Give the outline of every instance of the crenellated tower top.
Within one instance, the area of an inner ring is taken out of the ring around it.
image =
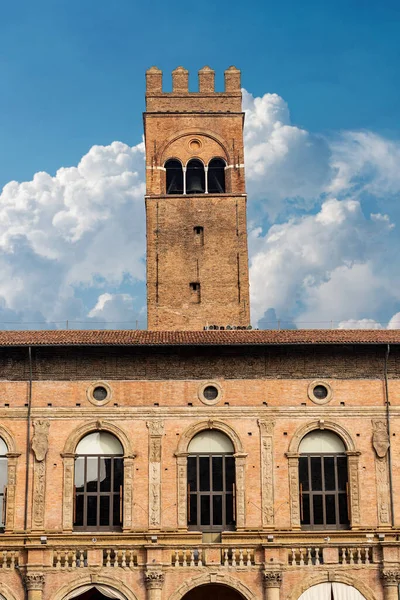
[[[161,70],[154,66],[146,71],[146,112],[205,112],[204,100],[207,99],[207,112],[241,112],[241,75],[240,70],[233,66],[229,67],[224,73],[225,87],[223,92],[215,92],[215,72],[208,65],[198,71],[198,91],[189,91],[189,71],[180,65],[172,73],[172,92],[163,92],[163,74]],[[213,103],[209,102],[210,97],[214,98]]]

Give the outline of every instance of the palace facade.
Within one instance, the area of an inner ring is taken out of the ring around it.
[[[199,92],[188,92],[188,72],[180,67],[173,72],[173,92],[163,92],[161,71],[153,67],[147,73],[145,126],[148,318],[148,331],[80,331],[0,332],[0,600],[100,600],[106,598],[129,600],[397,600],[400,577],[400,347],[400,331],[349,331],[341,330],[253,331],[250,320],[240,72],[232,66],[225,73],[225,92],[214,92],[214,72],[206,67],[199,72]]]

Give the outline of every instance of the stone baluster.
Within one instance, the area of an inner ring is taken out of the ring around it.
[[[315,548],[315,565],[320,565],[320,548]]]
[[[247,561],[246,563],[248,567],[252,565],[251,554],[251,550],[249,549],[246,550],[247,556]]]

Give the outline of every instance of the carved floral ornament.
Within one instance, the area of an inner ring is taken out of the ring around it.
[[[144,577],[145,583],[147,589],[161,589],[163,586],[165,577],[162,571],[154,570],[149,570],[144,573]]]
[[[278,588],[281,586],[282,582],[282,572],[280,571],[273,571],[265,570],[263,573],[263,584],[265,588]]]
[[[382,577],[384,587],[389,586],[396,586],[400,584],[400,571],[388,570],[385,570],[381,571],[381,579]]]
[[[45,579],[45,575],[42,573],[29,573],[24,576],[24,583],[27,591],[34,590],[42,590],[44,585]]]

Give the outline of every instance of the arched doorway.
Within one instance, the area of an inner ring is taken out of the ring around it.
[[[220,584],[207,584],[195,588],[185,594],[182,600],[244,600],[244,597],[238,592],[230,587]]]
[[[309,588],[304,592],[301,595],[298,600],[366,600],[364,596],[353,586],[338,582],[327,582],[316,585]]]

